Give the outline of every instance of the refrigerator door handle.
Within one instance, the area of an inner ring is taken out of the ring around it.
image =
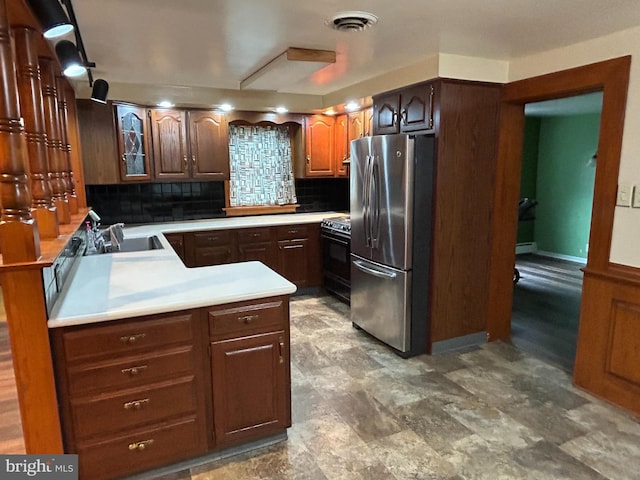
[[[379,164],[378,159],[374,157],[372,160],[371,175],[371,185],[373,205],[370,209],[373,213],[373,220],[370,224],[371,238],[371,244],[372,248],[378,248],[379,233],[380,227],[379,223],[380,217],[380,203]]]
[[[358,260],[354,260],[352,264],[362,271],[366,273],[370,274],[379,278],[390,279],[396,279],[396,273],[383,271],[378,270],[365,265],[362,261]]]
[[[363,220],[366,246],[371,247],[371,229],[370,216],[371,194],[371,170],[372,158],[371,154],[366,156],[363,183]]]

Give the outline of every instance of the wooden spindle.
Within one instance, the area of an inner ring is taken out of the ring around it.
[[[36,222],[31,214],[31,196],[29,183],[27,149],[23,123],[21,116],[15,70],[16,68],[11,42],[6,1],[0,0],[0,72],[3,82],[0,92],[0,204],[2,208],[0,219],[0,236],[2,240],[2,258],[4,264],[36,260],[40,256],[39,235]]]
[[[52,199],[52,192],[50,179],[48,153],[46,143],[47,138],[45,128],[43,99],[39,67],[35,41],[39,33],[30,27],[22,26],[12,28],[15,46],[17,70],[17,81],[20,105],[24,120],[31,181],[32,209],[32,215],[36,218],[41,238],[56,238],[59,234],[59,227],[56,209]]]
[[[75,214],[79,212],[78,205],[78,201],[75,189],[75,185],[73,171],[71,163],[71,146],[69,140],[69,128],[67,102],[67,98],[66,79],[61,76],[56,76],[56,88],[58,100],[58,117],[60,125],[60,142],[59,146],[64,159],[64,170],[63,174],[65,178],[67,198],[69,202],[69,206],[71,214]]]
[[[45,125],[47,136],[46,144],[49,155],[49,163],[53,202],[57,209],[59,222],[64,225],[70,223],[70,210],[65,173],[66,154],[61,149],[62,142],[60,134],[60,127],[55,75],[56,64],[51,57],[39,57],[45,116]]]

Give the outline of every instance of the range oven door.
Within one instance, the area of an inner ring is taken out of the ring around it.
[[[322,241],[323,263],[324,285],[325,289],[331,293],[335,294],[340,299],[349,303],[350,299],[350,239],[348,235],[337,233],[324,229],[323,228],[321,236]]]

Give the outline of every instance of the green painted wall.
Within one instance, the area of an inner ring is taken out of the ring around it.
[[[536,117],[526,117],[525,120],[521,182],[520,193],[520,198],[536,198],[536,191],[538,160],[538,149],[541,120]],[[535,223],[531,221],[518,222],[517,243],[525,243],[534,241]]]
[[[577,257],[586,258],[589,236],[595,174],[595,166],[587,164],[597,148],[599,134],[600,114],[586,114],[573,116],[543,117],[540,122],[538,150],[536,199],[540,202],[536,208],[535,233],[534,237],[539,250]]]

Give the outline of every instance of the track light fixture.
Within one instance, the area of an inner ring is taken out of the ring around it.
[[[55,48],[56,52],[65,76],[72,77],[78,76],[84,74],[87,70],[81,58],[78,50],[75,44],[67,40],[62,40],[56,43]]]
[[[108,92],[109,86],[108,82],[103,79],[96,79],[93,85],[91,100],[100,103],[106,104],[106,100]]]
[[[43,28],[43,36],[48,39],[55,38],[66,34],[72,31],[74,27],[58,0],[27,0],[27,2]]]

